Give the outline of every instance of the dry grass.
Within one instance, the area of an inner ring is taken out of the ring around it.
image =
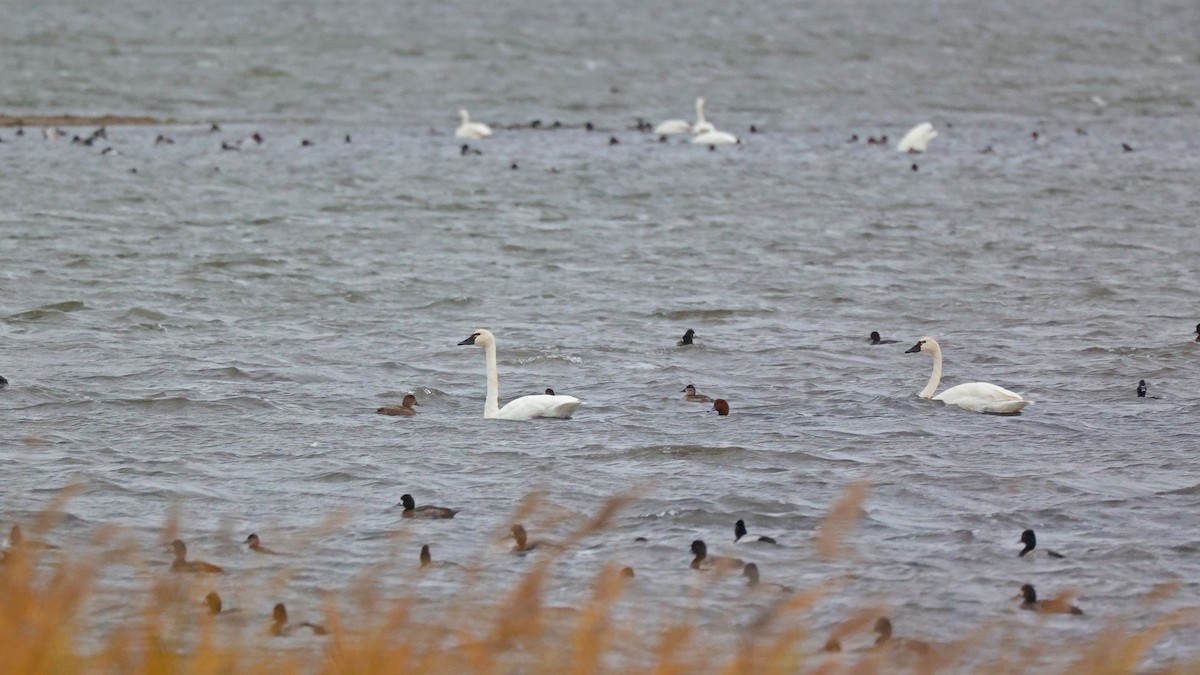
[[[1009,628],[981,625],[956,642],[931,644],[900,640],[887,647],[871,648],[872,625],[885,608],[870,605],[851,612],[827,635],[810,634],[812,608],[840,585],[838,581],[777,598],[746,626],[718,628],[695,623],[686,612],[634,626],[619,609],[639,600],[628,590],[636,585],[613,565],[603,566],[580,608],[548,607],[544,600],[556,559],[605,529],[628,499],[617,498],[567,536],[560,547],[530,558],[531,567],[502,598],[488,599],[465,593],[432,613],[410,598],[383,600],[372,580],[344,591],[355,609],[353,617],[344,617],[337,601],[326,602],[323,619],[330,635],[271,639],[253,617],[208,616],[196,602],[201,587],[193,575],[175,575],[162,571],[146,575],[148,587],[128,600],[131,618],[104,632],[88,624],[86,608],[107,568],[136,562],[139,553],[112,531],[98,532],[87,555],[41,550],[35,542],[55,524],[51,514],[29,527],[29,544],[8,550],[0,567],[0,673],[216,674],[221,673],[373,673],[590,674],[635,672],[661,675],[810,673],[835,674],[970,672],[988,673],[1047,672],[1109,674],[1143,672],[1145,654],[1168,634],[1195,635],[1200,610],[1168,612],[1148,627],[1137,631],[1119,623],[1099,624],[1094,637],[1073,644],[1029,643],[1029,635],[1014,636]],[[831,509],[814,545],[824,557],[841,556],[867,494],[866,485],[855,485]],[[1178,593],[1178,582],[1157,586],[1145,600],[1157,604]],[[1200,661],[1173,664],[1156,673],[1200,673]],[[534,494],[518,510],[519,519],[532,515],[541,499]],[[862,645],[845,651],[832,651],[843,644]],[[167,540],[174,536],[173,519],[166,529]]]

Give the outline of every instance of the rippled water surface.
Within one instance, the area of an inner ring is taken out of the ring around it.
[[[816,610],[816,625],[830,625],[865,598],[881,598],[908,634],[945,638],[982,623],[1032,623],[1009,598],[1028,580],[1045,593],[1075,587],[1089,619],[1046,623],[1049,635],[1092,635],[1110,616],[1155,617],[1135,600],[1164,580],[1184,580],[1173,606],[1200,602],[1196,390],[1200,185],[1200,8],[1170,0],[1096,9],[1085,3],[751,3],[384,3],[139,3],[22,3],[0,23],[0,101],[8,114],[151,114],[179,124],[107,128],[108,138],[89,147],[0,127],[4,206],[0,211],[0,371],[12,384],[0,393],[0,522],[30,522],[66,484],[82,485],[49,540],[82,547],[101,523],[126,525],[163,564],[161,528],[175,504],[192,553],[250,579],[271,578],[272,567],[239,547],[253,530],[301,569],[278,594],[317,613],[316,591],[341,589],[397,554],[389,582],[438,603],[459,587],[454,575],[413,583],[417,542],[435,543],[435,557],[486,562],[477,592],[506,590],[531,561],[507,556],[501,537],[521,496],[543,489],[545,506],[525,524],[540,536],[561,537],[611,496],[637,491],[613,524],[556,565],[550,602],[573,604],[603,561],[636,566],[640,595],[668,608],[689,605],[688,545],[695,537],[729,553],[736,518],[784,545],[745,553],[772,579],[803,588],[854,573]],[[480,326],[497,333],[503,399],[552,388],[585,401],[572,421],[485,422],[483,352],[456,344]],[[992,381],[1037,401],[1018,417],[982,416],[916,398],[932,360],[903,351],[929,333],[946,351],[945,384]],[[810,537],[830,505],[856,480],[872,485],[850,559],[823,562]],[[713,151],[631,130],[637,118],[690,117],[695,96],[707,97],[709,118],[745,142]],[[453,135],[458,107],[498,127],[561,122],[563,129],[501,129],[465,157]],[[730,579],[702,605],[713,622],[747,622],[764,600],[739,598]],[[403,492],[463,510],[452,522],[413,523],[388,510]],[[900,155],[891,147],[907,127],[928,118],[940,132],[924,156]],[[1032,565],[1015,557],[1026,526],[1067,559]],[[731,402],[727,419],[680,399],[686,383]],[[422,404],[414,419],[373,415],[411,390]],[[1195,642],[1169,633],[1154,658],[1197,657]],[[259,130],[262,147],[220,150]],[[687,327],[699,334],[694,347],[674,346]],[[898,343],[869,347],[871,329]],[[1155,398],[1135,398],[1139,378]]]

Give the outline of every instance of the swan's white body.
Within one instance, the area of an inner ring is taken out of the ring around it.
[[[679,119],[669,119],[660,123],[654,128],[653,132],[657,135],[663,136],[672,135],[688,134],[692,132],[691,124],[685,120]]]
[[[920,153],[925,151],[930,141],[938,135],[930,122],[924,122],[912,128],[902,137],[897,146],[897,151],[904,152]]]
[[[714,130],[699,134],[693,137],[691,142],[694,144],[714,146],[719,145],[739,144],[740,140],[732,134],[714,129]]]
[[[490,136],[494,133],[488,125],[482,123],[470,121],[468,112],[464,109],[460,109],[459,114],[461,122],[455,133],[455,137],[459,139],[482,139]]]
[[[485,350],[487,377],[487,394],[484,410],[484,418],[491,419],[526,420],[543,417],[552,418],[570,418],[573,413],[581,404],[580,400],[572,396],[539,394],[521,397],[510,402],[501,409],[498,404],[499,391],[495,339],[493,334],[485,329],[475,330],[471,337],[458,344],[482,346]]]
[[[925,336],[907,353],[913,353],[919,351],[932,353],[934,360],[934,368],[928,383],[918,395],[922,398],[936,400],[976,412],[996,414],[1014,414],[1034,402],[1024,399],[1018,394],[993,384],[982,382],[974,382],[957,385],[935,396],[934,393],[940,383],[942,372],[942,356],[940,347],[934,338]]]
[[[704,109],[705,101],[703,97],[699,97],[696,101],[696,108],[697,122],[693,126],[691,131],[695,134],[703,134],[716,131],[715,126],[706,120],[704,114]]]

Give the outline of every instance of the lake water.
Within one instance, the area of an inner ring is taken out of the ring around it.
[[[602,561],[634,565],[641,598],[667,609],[690,607],[690,540],[728,554],[736,518],[784,545],[740,553],[773,580],[804,588],[853,574],[814,614],[813,625],[826,628],[869,599],[883,599],[902,634],[945,640],[978,625],[1025,625],[1051,639],[1093,635],[1114,616],[1145,624],[1169,608],[1200,604],[1197,358],[1200,184],[1200,5],[1188,2],[1082,3],[763,2],[465,3],[98,2],[9,7],[0,26],[0,113],[150,114],[179,124],[107,128],[108,138],[88,147],[1,127],[0,371],[12,384],[0,393],[0,523],[31,522],[65,485],[81,484],[51,542],[82,548],[101,524],[125,525],[156,565],[168,561],[160,530],[174,507],[193,556],[221,564],[244,580],[273,578],[275,566],[243,551],[248,532],[291,554],[296,575],[273,591],[297,612],[319,612],[319,591],[340,590],[397,554],[388,589],[439,603],[462,584],[451,574],[416,582],[407,576],[419,543],[435,543],[435,557],[486,564],[476,592],[507,590],[532,561],[507,555],[502,537],[522,496],[544,490],[545,508],[523,520],[534,535],[559,539],[611,497],[637,491],[613,524],[555,565],[551,604],[578,602]],[[482,326],[497,333],[502,400],[551,388],[585,401],[573,420],[485,421],[483,352],[456,344]],[[923,335],[937,336],[946,354],[944,385],[989,380],[1037,401],[1018,417],[984,416],[916,398],[932,367],[929,355],[903,353]],[[810,538],[829,506],[855,481],[872,484],[848,559],[820,560]],[[708,118],[744,141],[715,151],[634,131],[636,119],[691,118],[694,97],[706,96]],[[1074,587],[1087,618],[1038,623],[1010,598],[1027,581],[1046,595]],[[700,602],[705,621],[746,623],[765,601],[741,598],[731,578]],[[463,510],[450,522],[413,523],[388,510],[402,493]],[[499,129],[465,157],[453,135],[459,107]],[[926,119],[940,132],[925,155],[901,155],[892,147],[907,128]],[[1151,651],[1154,662],[1200,655],[1188,631],[1170,633]],[[1036,565],[1016,558],[1023,528],[1068,558]],[[726,419],[680,397],[687,383],[732,404]],[[1180,595],[1153,609],[1138,602],[1156,583],[1183,580]],[[372,414],[410,391],[422,404],[413,419]],[[265,143],[235,153],[220,147],[258,131]],[[101,586],[115,594],[140,582],[119,574]],[[697,330],[696,346],[674,346],[685,328]],[[868,346],[872,329],[898,343]],[[1135,398],[1139,378],[1154,398]]]

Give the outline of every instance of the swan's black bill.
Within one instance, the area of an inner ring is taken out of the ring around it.
[[[459,346],[468,345],[474,345],[476,339],[479,335],[479,333],[474,333],[468,338],[458,343]]]
[[[919,341],[918,343],[906,351],[905,353],[915,353],[920,352],[924,341]]]

